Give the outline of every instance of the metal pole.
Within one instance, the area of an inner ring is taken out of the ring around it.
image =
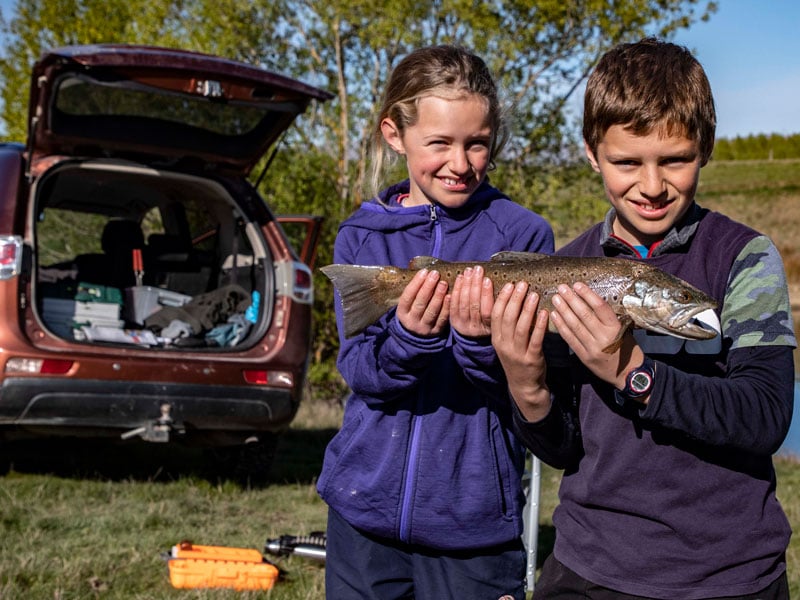
[[[523,541],[527,551],[527,559],[526,580],[528,593],[534,590],[537,561],[538,528],[539,518],[541,475],[541,464],[538,458],[528,452],[531,462],[528,478],[527,500],[523,515],[524,528]]]

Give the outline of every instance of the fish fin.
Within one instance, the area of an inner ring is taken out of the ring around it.
[[[319,269],[328,277],[336,288],[341,298],[343,318],[344,334],[347,338],[354,336],[379,319],[386,311],[397,303],[397,299],[402,291],[402,285],[399,289],[380,275],[393,267],[367,266],[332,264]]]
[[[493,262],[500,262],[509,263],[538,261],[549,257],[548,255],[540,253],[513,251],[501,251],[492,255],[490,260]]]
[[[625,334],[628,330],[633,325],[633,321],[631,317],[627,315],[619,316],[619,320],[622,325],[615,339],[608,346],[603,349],[603,352],[609,354],[613,354],[621,347]]]
[[[432,256],[416,256],[409,261],[409,269],[414,270],[420,270],[424,268],[432,268],[439,264],[446,264],[446,262]]]

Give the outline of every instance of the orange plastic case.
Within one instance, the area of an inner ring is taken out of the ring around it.
[[[278,568],[264,559],[259,550],[229,547],[197,545],[184,541],[172,548],[168,561],[170,581],[174,588],[231,588],[237,590],[266,590],[272,588],[279,574]]]

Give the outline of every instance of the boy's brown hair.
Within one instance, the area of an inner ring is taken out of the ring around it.
[[[704,165],[710,157],[714,146],[716,121],[714,102],[709,82],[702,67],[687,48],[653,38],[646,38],[638,42],[618,45],[603,55],[588,80],[584,101],[583,138],[593,153],[609,128],[614,125],[622,125],[636,134],[646,135],[654,131],[660,131],[667,135],[682,135],[697,142]]]

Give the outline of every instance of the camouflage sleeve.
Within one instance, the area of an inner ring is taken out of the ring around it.
[[[766,236],[759,236],[750,241],[742,250],[732,266],[721,315],[723,335],[733,341],[730,349],[758,346],[797,346],[793,325],[787,282],[781,257],[773,243]]]

